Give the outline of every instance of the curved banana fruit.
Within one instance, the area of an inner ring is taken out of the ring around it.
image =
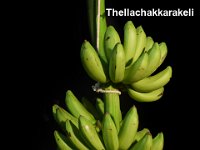
[[[142,27],[143,26],[140,26],[136,28],[137,36],[137,41],[135,54],[133,58],[133,63],[137,61],[138,57],[139,58],[143,51],[145,47],[146,43],[146,35]]]
[[[103,118],[104,114],[104,102],[99,98],[97,98],[96,101],[96,108],[98,112],[101,117],[101,120]]]
[[[81,53],[80,53],[82,64],[85,70],[90,77],[94,80],[101,83],[106,83],[107,81],[105,73],[101,62],[99,57],[97,53],[93,47],[89,42],[85,40],[82,45],[81,49]]]
[[[151,150],[163,150],[164,144],[164,136],[162,132],[160,132],[160,134],[159,132],[155,138],[153,138],[153,140]]]
[[[140,80],[145,77],[145,72],[148,66],[148,54],[144,52],[134,64],[129,67],[125,69],[125,74],[124,78],[123,83],[127,84],[131,84],[132,83]]]
[[[103,145],[95,128],[92,123],[83,116],[80,116],[79,119],[79,129],[80,133],[84,140],[88,145],[91,149],[101,150],[105,150],[104,146]]]
[[[65,124],[66,120],[71,120],[73,124],[77,127],[78,127],[78,119],[73,116],[65,110],[60,107],[58,109],[57,107],[56,114],[56,120],[57,122],[63,130],[64,132],[65,130]]]
[[[134,106],[126,113],[128,114],[126,114],[121,127],[118,135],[119,141],[119,149],[120,149],[124,150],[129,148],[133,142],[138,129],[139,122],[137,110],[135,106]]]
[[[111,54],[109,64],[109,75],[112,82],[117,83],[122,81],[124,77],[125,67],[125,56],[124,52],[123,45],[119,43],[117,43],[114,48]]]
[[[79,131],[74,131],[75,129],[78,130],[77,128],[73,127],[73,123],[72,125],[69,120],[66,120],[66,127],[67,135],[69,140],[76,149],[85,150],[90,150],[84,145],[85,144],[81,142],[75,134]]]
[[[108,62],[109,62],[111,54],[113,50],[113,49],[117,43],[121,43],[121,41],[118,33],[113,26],[108,26],[105,34],[104,41],[104,48],[105,52]]]
[[[127,89],[128,91],[129,96],[135,100],[139,102],[151,102],[159,100],[162,96],[164,91],[164,87],[162,87],[158,89],[153,91],[144,93],[138,92],[130,88]]]
[[[84,116],[86,118],[92,122],[94,125],[96,122],[96,121],[93,115],[89,112],[87,110],[80,102],[72,92],[73,91],[69,90],[66,92],[65,103],[66,105],[71,114],[75,116],[77,118],[79,118],[80,115]]]
[[[153,46],[148,52],[149,60],[148,58],[149,63],[148,61],[148,66],[146,70],[146,77],[152,74],[158,67],[160,62],[161,56],[161,54],[158,43],[156,41]]]
[[[159,66],[162,64],[166,57],[168,52],[167,46],[165,42],[161,42],[159,45],[161,53],[161,57],[160,61]]]
[[[56,130],[54,132],[54,137],[57,145],[59,149],[60,150],[72,150],[74,149],[69,146],[69,141],[67,137],[66,137],[61,133]]]
[[[134,138],[134,141],[137,142],[141,140],[144,136],[146,133],[150,133],[149,129],[147,128],[145,128],[137,132]]]
[[[149,92],[160,88],[164,86],[169,82],[171,77],[172,77],[172,68],[173,67],[169,66],[167,67],[163,70],[156,74],[152,76],[150,76],[138,81],[131,84],[131,87],[135,90],[139,92]]]
[[[111,117],[109,113],[105,113],[102,124],[102,131],[103,139],[106,149],[107,150],[118,150],[119,146],[118,136],[118,132],[116,128],[115,124]]]
[[[144,52],[148,52],[152,47],[154,43],[154,41],[152,37],[148,36],[146,38],[146,43],[145,47]]]
[[[115,123],[117,130],[118,131],[119,131],[120,125],[121,119],[122,121],[122,116],[120,108],[120,103],[119,94],[117,93],[105,93],[104,96],[104,109],[105,109],[104,111],[109,113],[112,116],[113,120]],[[111,86],[110,86],[105,89],[107,90],[116,90]]]
[[[126,62],[127,67],[130,63],[131,65],[131,63],[136,51],[137,38],[137,34],[136,29],[133,23],[131,22],[133,21],[129,21],[125,24],[124,29],[124,42],[123,42]]]
[[[82,97],[81,101],[84,106],[95,118],[96,119],[98,120],[99,118],[100,120],[100,116],[95,107],[92,103],[92,102],[87,99],[88,98]]]
[[[133,147],[129,149],[131,150],[151,150],[152,142],[152,135],[150,133],[146,133],[143,138],[134,145],[133,146]]]

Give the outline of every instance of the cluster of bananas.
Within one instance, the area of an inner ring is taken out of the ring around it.
[[[99,98],[96,99],[96,103],[95,107],[90,101],[83,97],[80,103],[76,96],[72,93],[69,89],[66,93],[65,103],[67,108],[66,110],[55,103],[52,108],[54,118],[60,127],[61,127],[62,131],[56,130],[54,132],[54,136],[59,150],[162,150],[164,143],[164,137],[162,132],[158,133],[155,137],[152,137],[150,131],[146,128],[138,131],[139,120],[137,110],[135,106],[131,107],[129,111],[125,114],[124,119],[121,119],[119,129],[116,125],[115,121],[110,113],[105,111],[106,109],[104,102]]]
[[[152,37],[146,35],[141,25],[136,28],[132,22],[132,21],[128,21],[124,27],[124,32],[123,45],[118,33],[113,26],[107,26],[104,36],[104,45],[100,47],[98,51],[86,40],[83,43],[81,47],[81,60],[84,68],[89,76],[94,80],[102,84],[102,85],[107,83],[117,85],[115,86],[122,87],[127,91],[130,97],[137,101],[144,102],[148,102],[155,101],[161,98],[163,94],[164,90],[164,86],[168,83],[172,75],[172,70],[171,66],[167,66],[166,68],[159,72],[155,73],[157,69],[163,62],[166,57],[168,52],[167,47],[165,42],[158,43],[153,41]]]

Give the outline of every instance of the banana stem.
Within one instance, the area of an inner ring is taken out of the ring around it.
[[[105,109],[104,113],[106,113],[106,112],[110,114],[112,118],[115,123],[117,129],[119,132],[120,125],[121,119],[122,121],[122,116],[120,108],[120,103],[119,94],[117,93],[111,93],[107,92],[109,93],[103,93],[104,103],[104,111]],[[113,91],[114,90],[118,90],[116,89],[111,86],[107,87],[105,90],[109,91],[109,90]]]

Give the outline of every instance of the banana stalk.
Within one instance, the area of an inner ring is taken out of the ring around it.
[[[108,112],[111,116],[112,117],[117,129],[117,131],[119,131],[120,125],[120,123],[122,119],[122,114],[120,108],[120,103],[119,94],[120,93],[114,92],[118,90],[112,87],[113,86],[109,86],[106,88],[104,89],[108,92],[103,93],[104,101],[104,113]]]

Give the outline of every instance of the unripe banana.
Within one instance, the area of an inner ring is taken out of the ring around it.
[[[153,91],[160,88],[164,86],[169,82],[171,77],[172,77],[172,68],[173,67],[169,66],[167,67],[163,70],[156,74],[152,76],[150,76],[141,80],[138,81],[131,84],[131,87],[135,90],[139,92],[148,92]]]
[[[158,89],[153,91],[144,93],[138,92],[130,88],[128,88],[128,93],[131,98],[139,102],[151,102],[159,100],[162,96],[164,91],[164,87],[162,87]]]
[[[105,52],[108,62],[109,62],[111,54],[113,49],[117,43],[121,43],[120,37],[119,37],[118,33],[113,26],[108,26],[105,34],[104,41],[104,46]]]
[[[81,101],[85,108],[94,116],[96,120],[100,119],[100,116],[95,107],[92,103],[92,102],[87,99],[88,98],[82,97]]]
[[[143,26],[140,26],[136,28],[137,35],[137,39],[136,50],[135,54],[133,58],[133,63],[137,61],[138,57],[139,58],[143,51],[145,47],[146,43],[146,35],[142,27]]]
[[[129,149],[131,150],[151,150],[152,142],[152,135],[150,133],[146,133],[144,137],[134,145],[132,145],[134,146]]]
[[[168,52],[167,46],[165,42],[161,42],[159,45],[161,53],[161,57],[160,61],[159,66],[162,64],[166,57]]]
[[[78,134],[78,131],[74,131],[74,130],[78,130],[74,125],[73,127],[73,123],[72,125],[69,120],[66,120],[66,127],[67,135],[69,139],[69,140],[76,149],[85,150],[90,150],[84,145],[85,144],[80,141],[80,138],[77,137],[76,134],[77,132]]]
[[[102,131],[103,139],[106,149],[107,150],[118,150],[119,146],[118,136],[118,132],[116,128],[115,124],[112,119],[109,113],[105,113],[104,118],[102,124]]]
[[[123,45],[119,43],[117,43],[114,48],[111,54],[109,64],[109,75],[112,82],[117,83],[122,81],[124,77],[125,67],[125,56],[124,52]]]
[[[148,52],[149,60],[148,58],[149,63],[148,61],[148,66],[146,70],[146,77],[147,77],[153,73],[158,67],[160,62],[161,56],[161,54],[158,43],[156,41],[153,46]]]
[[[119,131],[120,125],[121,119],[122,121],[122,116],[120,108],[120,104],[119,95],[118,93],[104,93],[104,109],[105,109],[104,111],[109,113],[113,119],[113,120],[115,123],[117,130],[118,131]],[[110,86],[106,88],[107,91],[112,90],[110,91],[115,90],[112,86],[111,86]]]
[[[56,120],[57,122],[63,130],[64,132],[65,130],[65,124],[66,120],[71,120],[76,127],[78,127],[78,119],[73,116],[69,113],[60,107],[58,107],[56,111]]]
[[[104,115],[104,102],[99,98],[97,98],[96,101],[96,108],[98,112],[101,117],[102,119]]]
[[[82,116],[80,116],[79,119],[79,129],[80,133],[84,140],[88,145],[91,149],[100,150],[105,150],[105,149],[101,141],[95,128],[91,122],[84,117]]]
[[[79,118],[80,115],[84,116],[86,118],[92,122],[94,124],[96,121],[93,115],[89,112],[87,110],[80,102],[72,92],[73,91],[68,90],[66,93],[65,102],[66,105],[68,110],[69,110],[72,115],[78,118]]]
[[[93,47],[89,42],[85,40],[82,45],[81,49],[81,53],[80,53],[82,64],[85,70],[90,77],[94,80],[98,82],[103,83],[107,82],[106,75],[105,75],[103,67],[99,57],[97,53]]]
[[[128,66],[125,70],[125,74],[124,78],[123,83],[127,84],[131,84],[132,83],[140,80],[145,77],[145,72],[148,66],[148,55],[147,53],[143,53],[135,63],[129,67]]]
[[[124,29],[124,41],[123,46],[124,44],[124,49],[126,60],[126,64],[127,66],[134,60],[132,60],[135,54],[136,50],[137,38],[137,34],[136,29],[133,23],[131,22],[133,21],[129,21],[125,24]]]
[[[163,150],[164,144],[164,136],[162,132],[158,133],[156,137],[153,138],[153,140],[151,150]]]
[[[145,135],[146,133],[150,133],[149,129],[145,128],[137,132],[134,138],[134,141],[137,142],[141,140]]]
[[[126,113],[128,114],[126,114],[121,127],[118,135],[119,141],[119,149],[124,150],[129,148],[133,142],[138,129],[139,122],[137,110],[135,106],[134,106]]]
[[[154,41],[152,37],[148,36],[146,39],[146,45],[144,51],[147,52],[151,49],[154,43]]]
[[[56,130],[54,132],[54,137],[59,150],[72,150],[74,149],[70,147],[69,144],[69,139],[66,137],[61,133]]]
[[[55,103],[52,107],[52,111],[54,120],[57,122],[58,122],[57,119],[56,114],[57,108],[58,108],[60,107],[56,104]]]

